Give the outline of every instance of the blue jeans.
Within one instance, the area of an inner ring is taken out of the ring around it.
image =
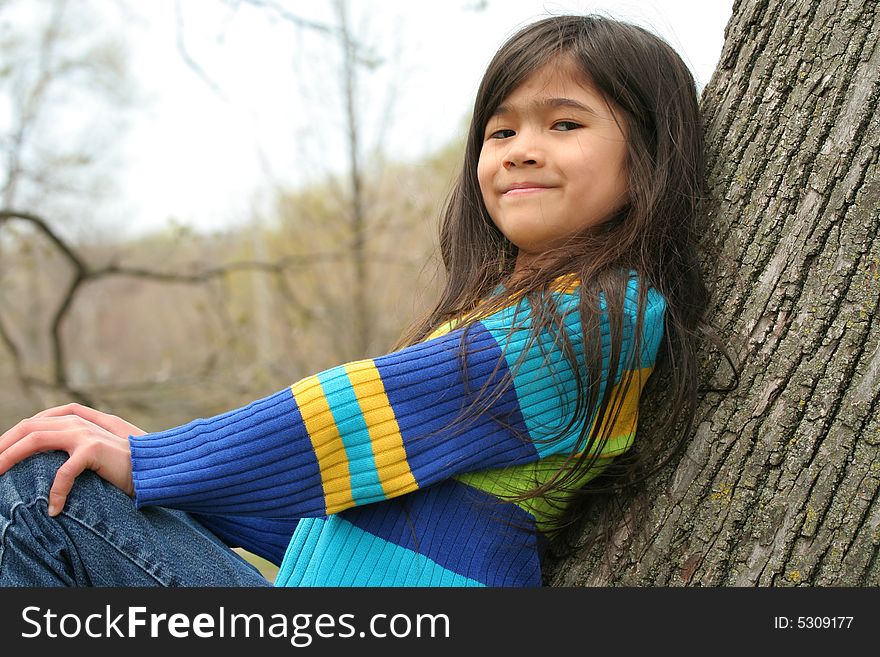
[[[136,510],[132,500],[121,491],[89,470],[78,477],[61,514],[53,518],[47,514],[48,494],[58,468],[68,457],[64,452],[50,452],[25,459],[0,477],[0,586],[110,586],[133,587],[156,586],[272,586],[259,571],[186,513],[159,507]]]

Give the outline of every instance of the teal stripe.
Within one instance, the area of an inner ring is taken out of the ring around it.
[[[527,302],[504,309],[481,321],[502,349],[513,377],[515,388],[526,427],[533,439],[538,440],[554,435],[570,422],[574,414],[577,387],[573,371],[559,346],[547,332],[529,343],[529,308]],[[642,367],[653,367],[663,332],[663,314],[665,303],[661,295],[651,287],[648,292],[643,339],[640,351],[640,363]],[[577,310],[578,297],[576,293],[554,293],[558,311],[564,316],[567,335],[572,339],[574,351],[579,362],[583,362],[584,353],[579,314]],[[624,322],[624,343],[630,341],[637,309],[638,278],[632,275],[628,282],[624,310],[630,320]],[[562,441],[538,442],[534,446],[541,457],[571,449],[577,437],[577,427]],[[610,371],[610,338],[603,336],[603,371]],[[604,314],[607,309],[604,295],[600,295],[600,309]],[[620,357],[618,372],[629,358],[624,352]],[[553,381],[548,380],[547,367],[553,372]],[[604,394],[605,382],[603,381],[598,395]],[[511,326],[522,327],[511,334]]]
[[[325,518],[307,518],[300,521],[275,581],[277,586],[297,586],[301,587],[322,586],[376,587],[380,586],[421,587],[453,586],[458,587],[480,587],[485,586],[477,581],[444,568],[425,556],[375,536],[355,526],[338,515]],[[313,555],[324,555],[317,559]]]
[[[537,441],[558,433],[572,418],[576,399],[576,387],[572,369],[559,348],[553,348],[551,337],[545,333],[529,344],[529,308],[525,303],[503,309],[482,322],[503,351],[509,369],[513,374],[514,385],[524,420],[530,436]],[[569,448],[578,435],[573,430],[567,440],[548,442],[536,442],[535,447],[540,457]],[[575,299],[574,295],[564,294],[557,299],[560,312],[564,312],[566,304]],[[579,360],[583,357],[582,345],[579,340],[574,346]],[[548,366],[554,374],[554,381],[549,381],[547,375]],[[568,335],[577,335],[576,328],[568,328]],[[522,327],[511,334],[510,326]],[[560,414],[560,402],[565,412]],[[571,320],[578,321],[576,314]]]
[[[274,581],[275,587],[282,587],[297,586],[299,581],[303,578],[307,560],[302,557],[306,555],[313,555],[321,533],[322,518],[301,518],[298,523],[287,548],[281,565]]]
[[[640,359],[643,367],[654,367],[664,334],[666,302],[662,295],[655,288],[649,288],[647,297],[643,341],[640,355]]]
[[[382,488],[373,453],[370,437],[356,395],[344,366],[338,366],[317,375],[343,443],[349,466],[352,495],[355,504],[364,504],[386,499]]]

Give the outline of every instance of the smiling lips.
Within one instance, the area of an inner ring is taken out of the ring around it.
[[[506,187],[503,192],[503,196],[516,196],[543,191],[552,188],[548,185],[526,181],[528,182],[514,183]]]

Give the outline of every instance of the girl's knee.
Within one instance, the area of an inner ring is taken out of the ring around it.
[[[48,516],[49,494],[58,470],[69,457],[65,452],[53,451],[34,455],[18,463],[0,477],[0,516],[10,518],[15,508],[41,509]],[[92,527],[102,526],[114,518],[123,517],[135,510],[131,499],[123,492],[90,470],[86,470],[77,476],[62,510],[62,516],[76,519],[81,524]],[[60,515],[53,519],[58,522],[64,521]]]
[[[0,503],[6,509],[12,504],[22,503],[29,504],[36,500],[41,499],[48,501],[48,495],[58,469],[68,458],[67,453],[56,451],[35,454],[25,459],[16,464],[5,473],[0,476]]]

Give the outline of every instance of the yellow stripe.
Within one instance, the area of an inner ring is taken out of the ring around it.
[[[346,364],[345,368],[360,406],[370,439],[379,480],[386,497],[401,495],[416,490],[418,486],[408,463],[401,433],[378,370],[372,360],[364,360]]]
[[[607,413],[603,420],[598,436],[602,436],[609,418],[617,411],[617,417],[608,435],[608,440],[600,454],[600,458],[613,457],[625,452],[632,444],[636,431],[637,424],[639,399],[643,388],[653,370],[653,366],[634,371],[625,396],[621,400],[621,390],[623,381],[614,386]]]
[[[354,505],[348,461],[340,435],[328,403],[317,376],[310,376],[292,385],[291,389],[300,412],[318,462],[325,502],[326,514],[331,515]]]
[[[449,333],[454,327],[455,322],[447,322],[436,329],[428,335],[426,336],[425,341],[433,339]]]
[[[580,279],[574,274],[565,274],[556,278],[551,285],[551,291],[566,294],[572,294],[581,286]]]

